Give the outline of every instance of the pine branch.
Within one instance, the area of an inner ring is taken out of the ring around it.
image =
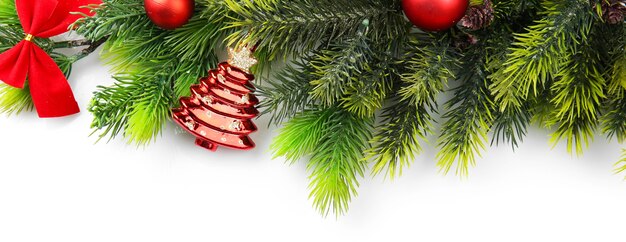
[[[157,29],[149,20],[145,13],[143,2],[136,0],[129,1],[127,0],[105,0],[101,6],[91,9],[96,13],[94,17],[84,18],[78,21],[76,31],[90,40],[96,40],[104,38],[108,36],[113,40],[127,36],[135,36],[145,34],[146,30],[156,31]]]
[[[540,7],[540,0],[493,0],[496,21],[508,21],[508,19],[514,18],[524,14],[533,13]]]
[[[315,206],[322,214],[326,215],[331,211],[337,215],[344,214],[347,210],[348,204],[352,197],[356,195],[356,189],[359,185],[357,177],[362,177],[367,163],[363,158],[363,152],[367,149],[373,120],[359,118],[339,108],[331,107],[332,108],[306,111],[296,116],[285,124],[271,146],[275,156],[285,156],[289,162],[293,162],[307,155],[312,155],[307,167],[311,172],[310,195],[313,199]]]
[[[8,116],[13,115],[18,115],[24,111],[31,111],[35,108],[30,94],[30,90],[26,84],[22,89],[12,87],[3,83],[0,86],[0,113],[7,114]]]
[[[600,52],[608,54],[602,57],[600,65],[610,67],[604,74],[607,81],[607,88],[606,86],[607,97],[603,105],[603,115],[601,119],[602,128],[602,132],[607,135],[608,139],[617,138],[618,142],[623,143],[626,139],[626,47],[626,27],[606,28],[599,37],[604,37],[600,41],[596,41],[595,48],[607,48]]]
[[[581,154],[583,150],[583,146],[587,146],[589,141],[593,139],[593,133],[598,123],[601,106],[601,101],[606,97],[604,91],[606,81],[602,73],[602,69],[598,65],[598,54],[589,46],[582,47],[575,55],[569,58],[569,62],[564,65],[557,74],[555,83],[553,84],[552,91],[555,95],[551,102],[555,105],[551,119],[547,120],[547,126],[557,125],[557,129],[553,135],[552,141],[556,142],[563,138],[567,139],[568,151],[575,149],[577,154]]]
[[[620,99],[625,97],[624,88],[626,88],[626,50],[621,52],[617,59],[612,67],[611,77],[611,81],[608,88],[609,92],[613,94],[615,97]]]
[[[436,98],[439,93],[443,92],[446,87],[449,80],[456,79],[454,74],[459,68],[459,61],[456,53],[451,48],[451,40],[445,35],[438,37],[430,35],[412,39],[408,47],[410,55],[405,57],[405,63],[408,69],[403,76],[402,80],[404,85],[399,92],[403,99],[409,101],[415,106],[420,106],[427,104],[433,108],[436,106]]]
[[[20,25],[20,23],[15,6],[15,1],[13,0],[0,0],[0,6],[2,6],[0,9],[0,26],[7,25]]]
[[[607,29],[607,30],[601,32],[606,34],[604,40],[607,44],[596,45],[596,47],[605,47],[609,48],[601,53],[608,53],[609,56],[605,57],[604,60],[608,60],[608,63],[604,63],[602,64],[611,66],[611,71],[607,71],[610,76],[606,78],[610,80],[607,89],[609,94],[615,99],[621,99],[625,97],[626,91],[625,92],[626,86],[626,23],[625,25]]]
[[[562,1],[544,1],[543,6],[544,10],[544,17],[528,28],[528,33],[515,34],[516,42],[511,49],[503,68],[499,69],[492,77],[495,81],[490,87],[502,110],[511,107],[520,107],[526,98],[530,95],[536,95],[548,80],[556,75],[560,67],[566,59],[568,53],[582,43],[586,42],[587,37],[590,32],[594,18],[594,14],[587,0],[564,0]]]
[[[260,106],[263,115],[271,114],[270,123],[275,124],[279,124],[286,120],[291,118],[302,112],[314,102],[310,97],[310,92],[313,87],[309,84],[311,77],[312,68],[306,64],[310,61],[310,57],[306,57],[302,60],[293,62],[292,64],[288,65],[273,78],[276,80],[269,80],[265,81],[266,85],[258,87],[257,91],[259,95],[264,98]]]
[[[417,106],[413,102],[400,98],[396,98],[392,104],[381,115],[385,118],[377,129],[377,133],[371,141],[374,147],[367,152],[368,156],[368,160],[374,159],[374,166],[372,172],[375,176],[385,171],[389,175],[391,179],[401,175],[403,168],[408,167],[414,159],[416,154],[421,152],[420,139],[425,139],[427,135],[431,134],[432,118],[428,110],[425,105]]]
[[[456,174],[463,176],[467,176],[469,167],[475,165],[476,156],[480,156],[481,152],[485,147],[488,132],[494,120],[493,114],[495,107],[488,89],[489,83],[487,77],[488,74],[484,68],[483,62],[479,57],[480,50],[473,52],[473,58],[466,59],[461,69],[460,77],[461,85],[454,89],[454,97],[446,103],[448,111],[442,117],[447,120],[443,125],[438,144],[440,150],[437,156],[438,161],[437,164],[443,173],[448,173],[456,163]]]
[[[95,117],[92,128],[102,131],[100,138],[107,136],[111,138],[121,134],[131,142],[139,144],[145,144],[153,140],[160,132],[170,115],[170,111],[179,97],[190,95],[189,87],[197,82],[199,78],[206,75],[207,71],[217,65],[216,48],[222,47],[221,38],[226,34],[223,21],[228,10],[221,2],[208,1],[196,5],[196,11],[189,23],[182,27],[172,31],[163,30],[154,25],[147,17],[141,0],[126,1],[116,0],[105,0],[103,6],[94,8],[96,15],[82,20],[77,31],[92,40],[109,38],[104,47],[103,57],[113,68],[118,83],[111,87],[103,87],[96,93],[90,109]]]
[[[315,110],[307,110],[294,116],[280,129],[279,134],[274,140],[270,148],[273,151],[274,157],[285,157],[288,162],[293,163],[313,153],[328,135],[329,124],[332,116],[335,109],[317,109]]]
[[[626,100],[622,99],[613,99],[603,106],[607,110],[601,119],[602,127],[602,132],[606,134],[608,139],[617,138],[618,142],[623,143],[626,139]]]
[[[309,186],[311,190],[310,196],[313,200],[315,206],[322,214],[326,215],[331,211],[338,216],[344,214],[348,209],[348,205],[353,196],[358,195],[356,190],[359,185],[358,178],[364,176],[364,171],[367,167],[367,162],[363,156],[364,151],[369,148],[368,142],[371,138],[371,131],[373,119],[369,118],[359,118],[348,112],[336,108],[333,112],[327,125],[326,136],[318,145],[315,149],[307,166],[311,173],[311,182]]]
[[[170,108],[174,100],[169,88],[171,84],[165,77],[151,76],[116,76],[117,83],[112,87],[99,87],[99,91],[95,93],[89,111],[94,114],[94,120],[91,127],[95,128],[94,133],[101,130],[100,139],[109,136],[109,141],[121,133],[124,137],[128,138],[129,142],[134,142],[138,144],[144,144],[152,140],[157,136],[165,121],[169,119]],[[143,80],[142,82],[136,80]]]
[[[406,48],[408,53],[402,58],[406,67],[401,77],[401,86],[398,91],[399,96],[393,99],[392,104],[383,112],[384,119],[378,127],[378,131],[371,143],[375,146],[368,153],[368,157],[374,160],[373,174],[379,174],[385,171],[392,179],[402,174],[402,169],[409,166],[417,153],[421,152],[420,140],[431,134],[432,118],[428,112],[436,112],[436,99],[439,93],[443,92],[449,80],[454,78],[454,71],[459,67],[458,59],[450,48],[450,41],[445,35],[440,38],[434,36],[414,35]]]
[[[519,145],[527,133],[527,130],[533,116],[532,101],[529,100],[517,108],[510,108],[503,111],[495,112],[497,113],[495,117],[494,122],[491,128],[493,132],[491,143],[491,145],[498,145],[505,142],[511,144],[512,149],[515,150]]]
[[[394,81],[394,77],[399,75],[392,73],[396,70],[392,65],[395,60],[392,56],[385,55],[381,57],[375,58],[371,66],[367,66],[351,85],[347,86],[344,91],[343,96],[340,101],[340,106],[344,109],[362,118],[373,117],[377,111],[383,107],[383,103],[387,97],[392,91]]]
[[[367,20],[371,23],[370,38],[375,41],[383,39],[393,39],[405,33],[408,26],[404,18],[398,1],[390,0],[377,1],[373,0],[305,0],[301,1],[287,0],[262,0],[250,1],[226,0],[225,2],[235,14],[229,27],[237,30],[228,37],[231,44],[235,42],[256,43],[260,46],[258,51],[270,54],[266,60],[271,60],[277,57],[300,56],[306,53],[321,43],[329,43],[343,36],[353,36],[357,33],[362,21]],[[336,6],[341,6],[340,10]]]
[[[328,107],[333,105],[343,97],[349,87],[353,85],[353,82],[361,82],[364,80],[359,80],[358,76],[371,67],[368,66],[368,62],[372,58],[369,46],[363,32],[359,32],[354,38],[350,38],[337,44],[333,44],[327,49],[322,50],[313,57],[309,64],[313,70],[312,75],[313,80],[309,83],[313,86],[311,93],[312,97],[318,100],[324,105]]]
[[[494,113],[495,117],[494,122],[490,128],[492,132],[491,145],[499,145],[502,143],[509,143],[514,151],[523,140],[527,133],[528,128],[534,115],[539,113],[537,108],[542,108],[541,104],[544,99],[549,100],[543,97],[545,90],[536,96],[530,97],[516,107],[508,107],[503,110],[497,107]],[[519,28],[520,24],[523,20],[518,18],[513,21],[500,20],[493,24],[489,30],[479,34],[479,39],[485,39],[486,60],[485,63],[486,68],[489,73],[498,72],[507,60],[507,56],[511,53],[509,48],[514,42],[514,29]],[[517,1],[507,1],[508,5],[500,11],[508,11],[521,13],[526,9],[538,7],[538,4],[531,1]],[[500,105],[496,101],[494,105]],[[491,82],[495,81],[490,79]]]

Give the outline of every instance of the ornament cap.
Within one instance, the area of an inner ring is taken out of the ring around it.
[[[248,73],[250,72],[250,68],[256,64],[258,62],[254,57],[251,50],[246,46],[242,47],[238,50],[232,49],[234,48],[229,48],[229,57],[228,63],[233,66],[238,68]]]

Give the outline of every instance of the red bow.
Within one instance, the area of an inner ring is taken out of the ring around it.
[[[16,9],[25,34],[25,39],[12,48],[0,55],[0,80],[9,85],[18,88],[23,88],[28,77],[30,92],[35,106],[40,117],[60,117],[78,113],[80,110],[64,74],[50,56],[33,42],[33,38],[49,38],[67,32],[70,25],[83,16],[70,12],[81,12],[85,14],[90,14],[90,10],[79,7],[91,4],[100,4],[101,0],[16,0]]]

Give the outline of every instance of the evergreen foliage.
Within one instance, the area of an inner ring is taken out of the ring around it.
[[[206,2],[197,4],[195,14],[188,24],[173,31],[162,30],[151,23],[145,13],[143,1],[137,0],[128,1],[116,0],[108,0],[101,6],[94,9],[96,17],[83,19],[76,31],[91,40],[108,38],[103,50],[103,58],[113,67],[114,77],[118,82],[110,87],[101,86],[95,94],[90,110],[95,116],[92,125],[94,132],[100,132],[100,138],[108,137],[110,139],[122,134],[129,142],[140,145],[148,143],[156,138],[169,118],[171,108],[175,106],[179,97],[190,95],[189,87],[197,82],[198,78],[206,75],[207,71],[217,66],[216,48],[223,47],[220,40],[227,31],[222,31],[227,16],[221,4]]]
[[[581,153],[599,128],[610,138],[623,142],[626,137],[626,23],[609,24],[605,21],[602,0],[492,0],[494,20],[478,31],[458,27],[439,33],[423,33],[405,19],[399,0],[207,0],[197,1],[195,15],[187,25],[170,32],[155,27],[145,15],[142,0],[105,0],[102,6],[94,9],[98,15],[80,20],[77,31],[91,41],[107,39],[102,56],[113,68],[116,85],[100,88],[95,94],[90,110],[94,115],[93,129],[104,139],[121,135],[134,144],[146,144],[159,134],[178,98],[189,95],[189,87],[217,64],[216,50],[241,44],[254,45],[261,64],[254,72],[264,74],[277,61],[293,58],[280,70],[273,70],[271,75],[260,75],[263,114],[271,115],[271,124],[283,125],[271,148],[276,157],[283,157],[290,163],[307,158],[311,182],[311,199],[322,214],[344,214],[350,201],[356,195],[359,182],[371,164],[373,174],[394,178],[402,174],[420,152],[425,138],[438,134],[437,164],[444,174],[452,170],[465,177],[491,139],[492,146],[508,142],[514,149],[521,142],[532,124],[553,128],[553,141],[567,140],[569,150]],[[23,38],[12,11],[0,9],[0,51]],[[29,108],[27,93],[0,88],[0,104],[5,112],[15,113]],[[442,128],[435,131],[436,114],[442,114]],[[42,41],[41,45],[51,51],[58,44]],[[451,99],[442,104],[440,95],[448,92]],[[626,160],[618,165],[617,171],[626,170]],[[1,5],[12,0],[0,0]],[[471,4],[484,4],[476,0]]]

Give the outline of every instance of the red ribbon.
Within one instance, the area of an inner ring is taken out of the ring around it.
[[[53,117],[60,117],[74,114],[80,112],[79,108],[72,91],[63,73],[51,57],[33,42],[31,38],[49,38],[67,32],[70,25],[83,16],[70,12],[81,12],[85,14],[90,14],[90,10],[79,7],[91,4],[100,4],[101,0],[16,0],[16,9],[25,34],[25,39],[12,48],[0,55],[0,80],[9,85],[18,88],[23,88],[28,77],[30,92],[35,106],[40,117],[44,118]]]

